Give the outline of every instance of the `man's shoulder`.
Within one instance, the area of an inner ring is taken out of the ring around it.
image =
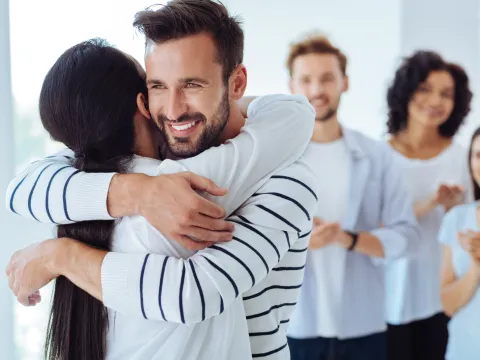
[[[283,168],[267,178],[263,184],[241,207],[238,213],[256,224],[285,231],[292,231],[293,228],[296,233],[304,234],[311,230],[312,220],[318,201],[315,183],[315,175],[302,157],[290,165]]]
[[[262,187],[261,191],[266,191],[264,190],[286,193],[284,194],[301,193],[316,200],[317,200],[316,178],[313,171],[303,156],[290,165],[274,173],[265,183]]]
[[[376,139],[357,130],[345,128],[344,131],[346,131],[349,138],[353,138],[355,141],[357,146],[362,149],[365,153],[367,155],[376,153],[379,149],[384,151],[389,148],[385,141]]]
[[[376,163],[387,163],[392,162],[393,150],[386,141],[382,140],[375,139],[356,130],[350,129],[345,129],[347,138],[352,142],[356,149],[360,151],[365,157],[369,158],[371,162]]]
[[[315,175],[311,167],[303,155],[296,161],[290,165],[276,172],[271,178],[278,178],[282,176],[292,177],[298,180],[301,180],[310,185],[315,186]]]

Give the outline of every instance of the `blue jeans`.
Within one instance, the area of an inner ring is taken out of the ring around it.
[[[307,339],[298,339],[288,338],[288,342],[291,355],[291,360],[386,360],[386,345],[387,341],[386,332],[375,334],[363,337],[341,340],[334,338],[322,338],[322,337]]]

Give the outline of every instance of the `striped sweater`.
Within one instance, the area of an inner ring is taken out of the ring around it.
[[[289,359],[285,331],[301,285],[312,212],[316,205],[313,175],[302,161],[289,165],[301,155],[307,145],[313,123],[314,112],[303,97],[273,96],[260,98],[249,107],[249,120],[241,135],[218,148],[209,149],[195,158],[182,160],[181,164],[187,169],[212,179],[219,185],[231,189],[225,197],[213,199],[225,208],[236,226],[234,241],[209,248],[192,256],[188,261],[151,253],[145,255],[109,253],[102,266],[102,287],[105,304],[123,314],[164,321],[191,324],[219,314],[237,298],[242,296],[248,324],[253,358]],[[112,174],[88,174],[79,172],[68,164],[71,152],[50,158],[33,165],[12,182],[7,193],[7,207],[19,214],[44,222],[65,223],[97,219],[110,219],[106,207],[106,198]],[[180,162],[163,161],[162,165],[167,173],[169,165]]]
[[[142,319],[165,321],[193,326],[221,314],[241,297],[243,301],[253,359],[290,359],[286,338],[286,328],[297,300],[302,283],[311,223],[311,216],[317,202],[311,172],[301,160],[274,175],[246,202],[227,219],[235,224],[234,238],[231,242],[218,244],[187,257],[162,255],[161,242],[153,228],[139,231],[135,219],[133,226],[137,233],[143,234],[142,245],[156,252],[145,254],[132,254],[136,248],[125,248],[131,242],[125,238],[131,236],[130,223],[119,223],[119,243],[127,244],[121,249],[116,249],[107,255],[102,266],[102,285],[104,302],[108,307],[121,313],[123,319]],[[129,342],[129,331],[121,330],[114,345],[118,347],[120,342]],[[211,325],[206,331],[214,332]],[[163,349],[163,342],[156,347]],[[117,250],[129,252],[120,254]],[[138,320],[132,320],[133,327]],[[232,355],[229,360],[238,358]],[[211,341],[216,342],[216,336]]]

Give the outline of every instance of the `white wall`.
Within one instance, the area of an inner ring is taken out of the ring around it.
[[[13,174],[13,166],[14,158],[13,154],[12,103],[11,91],[9,39],[9,0],[0,0],[0,102],[1,106],[0,127],[0,166],[2,170],[0,173],[0,194],[2,194]],[[3,276],[3,271],[9,257],[9,241],[15,241],[13,238],[13,228],[8,221],[6,212],[2,202],[0,202],[0,228],[2,229],[0,257],[0,291],[0,356],[5,359],[14,359],[12,303],[7,281],[5,276]],[[0,200],[4,197],[0,195]]]
[[[300,0],[224,0],[225,4],[232,13],[240,14],[245,21],[246,43],[245,63],[249,72],[249,84],[247,91],[251,95],[288,91],[285,63],[289,43],[301,34],[314,29],[325,31],[331,38],[348,56],[351,85],[350,91],[344,97],[340,112],[341,121],[347,125],[359,129],[372,136],[378,137],[384,134],[386,117],[386,91],[402,58],[419,49],[431,49],[440,52],[448,60],[457,62],[465,67],[471,79],[474,92],[480,85],[480,66],[479,11],[478,0],[453,1],[449,0]],[[474,108],[458,139],[466,145],[473,129],[480,124],[478,111],[480,96],[476,96],[472,104]]]
[[[240,14],[244,21],[244,27],[246,34],[246,44],[245,63],[249,72],[249,84],[246,91],[252,95],[288,91],[288,79],[285,63],[289,43],[303,33],[316,29],[326,32],[331,38],[347,55],[349,60],[350,90],[344,97],[340,112],[342,122],[349,126],[359,129],[372,136],[379,136],[384,132],[385,114],[385,93],[388,82],[392,76],[400,51],[400,22],[401,0],[318,0],[314,1],[310,0],[225,0],[225,4],[232,13]]]
[[[402,13],[401,50],[404,55],[420,49],[428,49],[436,51],[443,55],[447,60],[456,62],[465,68],[469,76],[474,94],[473,104],[473,110],[467,120],[465,126],[461,129],[458,140],[467,146],[471,134],[476,127],[480,125],[479,114],[480,97],[478,93],[480,82],[480,49],[479,4],[478,0],[463,0],[459,1],[441,0],[402,0]]]

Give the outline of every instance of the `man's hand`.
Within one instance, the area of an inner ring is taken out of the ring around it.
[[[31,245],[14,253],[10,260],[6,270],[9,282],[9,286],[19,302],[26,306],[33,306],[41,301],[39,290],[59,275],[54,272],[53,262],[54,262],[55,240],[49,240],[43,242]]]
[[[140,215],[144,217],[156,228],[170,239],[176,241],[189,250],[201,250],[217,242],[231,241],[234,228],[233,224],[224,220],[225,212],[222,208],[198,194],[197,191],[204,192],[214,196],[224,196],[228,190],[220,188],[210,180],[189,172],[178,173],[153,177],[140,174],[131,174],[115,175],[110,186],[108,197],[108,209],[112,217],[118,217],[132,215]]]
[[[313,227],[310,239],[309,248],[312,249],[319,249],[334,243],[342,231],[340,225],[337,223],[326,222],[319,218],[315,217],[313,221]]]
[[[434,196],[434,200],[436,204],[444,206],[445,211],[449,210],[455,206],[462,204],[464,200],[464,188],[459,185],[452,185],[440,184]]]

